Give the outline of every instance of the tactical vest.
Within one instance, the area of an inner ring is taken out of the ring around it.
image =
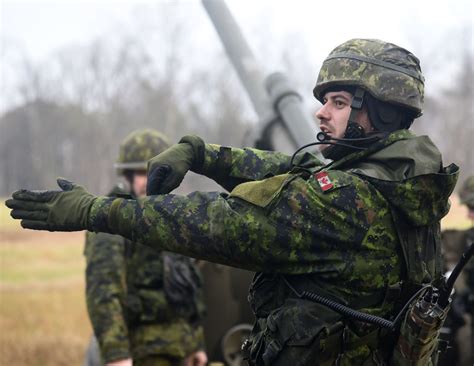
[[[202,318],[205,306],[202,300],[202,282],[200,276],[190,258],[165,252],[161,252],[127,241],[126,246],[127,274],[127,296],[126,303],[128,324],[132,327],[148,324],[165,322],[178,318],[185,319],[192,323]]]

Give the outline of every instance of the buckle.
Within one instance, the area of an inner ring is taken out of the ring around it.
[[[351,104],[351,108],[354,109],[361,110],[365,93],[365,92],[363,89],[359,88],[357,88],[353,97]]]

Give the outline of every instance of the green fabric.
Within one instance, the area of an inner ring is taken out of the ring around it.
[[[250,148],[233,148],[212,144],[206,144],[202,166],[197,172],[210,178],[215,181],[228,191],[232,191],[235,187],[242,183],[259,180],[288,172],[290,168],[290,163],[291,157],[280,152],[266,151]]]
[[[396,144],[392,144],[383,149],[372,154],[362,161],[357,162],[354,167],[351,168],[351,172],[364,174],[364,175],[383,180],[394,181],[402,181],[408,178],[428,174],[439,171],[441,167],[441,155],[439,151],[428,136],[422,136],[418,137],[406,129],[395,132],[400,138]]]
[[[420,226],[439,221],[449,211],[450,205],[448,198],[454,189],[459,173],[459,168],[453,164],[445,168],[442,167],[441,155],[429,138],[425,136],[418,137],[408,130],[400,130],[392,133],[385,139],[373,145],[367,150],[352,154],[319,170],[341,170],[358,175],[366,179],[379,190],[392,206],[399,210],[408,221],[415,226]],[[446,199],[436,199],[442,196]]]
[[[152,325],[143,325],[134,330],[131,336],[131,341],[135,348],[136,357],[139,358],[151,353],[150,350],[154,350],[156,354],[161,354],[180,359],[184,359],[192,353],[204,349],[204,333],[202,327],[196,327],[190,324],[187,320],[181,319],[174,319],[170,324],[164,323]]]
[[[245,200],[260,207],[266,207],[279,193],[287,181],[294,177],[288,174],[285,174],[258,181],[243,183],[235,187],[230,193],[230,197],[240,198]]]

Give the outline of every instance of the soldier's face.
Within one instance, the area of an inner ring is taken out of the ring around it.
[[[135,196],[139,198],[142,197],[146,196],[147,175],[145,171],[135,171],[133,174],[132,189]]]
[[[323,101],[323,106],[317,111],[316,116],[320,122],[320,129],[331,137],[336,138],[340,138],[344,137],[348,122],[351,110],[352,94],[346,91],[332,91],[325,94]],[[366,110],[364,109],[356,114],[356,122],[362,126],[366,132],[371,129],[371,127]],[[320,150],[322,151],[332,145],[320,145]]]

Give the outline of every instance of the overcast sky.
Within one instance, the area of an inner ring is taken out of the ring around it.
[[[409,0],[386,1],[374,0],[341,0],[337,1],[293,0],[228,0],[227,3],[250,42],[257,57],[259,52],[251,41],[253,32],[266,32],[269,40],[279,40],[291,37],[298,37],[306,47],[306,52],[315,63],[319,63],[338,44],[350,38],[361,37],[384,39],[408,48],[421,58],[433,56],[426,51],[428,45],[441,45],[450,50],[454,57],[462,51],[466,42],[472,43],[473,6],[471,0],[425,0],[421,1]],[[11,60],[14,53],[21,53],[35,62],[47,62],[48,58],[63,47],[73,44],[86,44],[93,39],[117,32],[130,26],[141,10],[146,12],[150,4],[164,1],[63,1],[21,1],[1,0],[1,26],[2,62]],[[200,2],[196,0],[173,0],[178,2],[196,25],[195,37],[199,37],[200,48],[211,42],[217,42],[213,29]],[[14,72],[2,67],[2,93],[7,93],[15,77]],[[471,30],[467,40],[457,37],[449,38],[446,34],[459,34],[461,28],[466,28],[466,23]],[[271,42],[265,47],[273,47]]]

